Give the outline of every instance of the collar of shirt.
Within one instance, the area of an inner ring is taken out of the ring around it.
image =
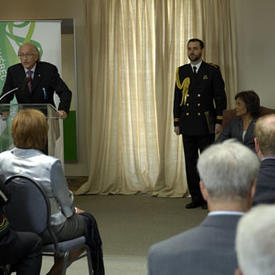
[[[32,79],[34,77],[34,73],[36,68],[36,64],[35,64],[32,69],[29,69],[33,72],[32,75]],[[26,76],[28,76],[27,72],[30,70],[26,68],[24,68]]]
[[[202,63],[202,59],[199,63],[195,64],[190,63],[190,64],[192,68],[192,71],[194,66],[196,67],[196,72],[198,72],[200,67]]]
[[[238,215],[242,216],[244,213],[245,212],[237,211],[211,211],[208,215],[208,216],[221,215]]]

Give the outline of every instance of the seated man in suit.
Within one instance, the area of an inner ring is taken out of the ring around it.
[[[222,143],[213,145],[208,148],[200,155],[197,166],[201,180],[200,185],[202,194],[207,203],[210,212],[200,225],[192,229],[154,245],[150,248],[148,261],[149,275],[194,275],[212,275],[217,274],[228,275],[232,275],[237,266],[237,260],[234,246],[237,223],[244,212],[250,208],[255,187],[256,178],[259,166],[259,162],[255,153],[245,146],[235,141],[229,140]]]
[[[255,197],[254,195],[253,206],[262,203],[275,203],[275,115],[273,114],[271,115],[263,116],[257,120],[255,127],[255,148],[258,155],[261,161],[259,172],[257,179]]]
[[[236,248],[239,267],[235,272],[235,275],[273,275],[275,271],[275,222],[274,216],[275,216],[275,205],[260,205],[255,207],[241,218],[237,228],[236,239]]]
[[[6,80],[4,84],[1,103],[8,103],[14,98],[14,93],[19,104],[51,104],[55,107],[54,100],[54,92],[59,96],[60,100],[58,108],[60,117],[64,119],[66,118],[70,108],[71,98],[72,93],[60,77],[57,68],[52,64],[40,61],[40,54],[38,49],[33,43],[24,43],[19,47],[18,55],[20,59],[20,63],[14,65],[8,68]],[[19,89],[13,93],[8,94],[8,92],[15,88]],[[4,118],[8,113],[3,113]]]
[[[28,232],[16,232],[11,229],[8,221],[3,212],[2,206],[8,201],[9,195],[6,190],[4,185],[0,181],[0,265],[11,264],[11,271],[16,271],[17,275],[40,275],[41,261],[42,258],[41,253],[42,241],[40,237],[34,233]],[[3,274],[1,268],[0,270],[0,274]]]

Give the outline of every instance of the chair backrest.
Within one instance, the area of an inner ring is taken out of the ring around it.
[[[47,229],[49,224],[50,214],[50,208],[48,200],[44,192],[42,187],[35,181],[27,177],[19,175],[15,175],[6,180],[5,184],[11,195],[11,198],[9,202],[4,208],[5,213],[9,220],[11,226],[14,230],[19,231],[30,231],[39,234],[43,233]]]
[[[223,111],[223,121],[222,125],[224,130],[230,121],[232,119],[236,117],[235,109],[228,109]],[[269,114],[275,114],[275,109],[271,109],[263,106],[260,106],[259,115],[259,117]]]

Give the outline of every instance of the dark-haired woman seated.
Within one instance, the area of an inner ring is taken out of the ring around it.
[[[90,248],[94,271],[95,275],[104,275],[104,268],[101,244],[101,239],[98,230],[96,221],[92,215],[74,207],[73,194],[68,188],[60,160],[41,153],[47,142],[48,130],[48,126],[45,115],[38,110],[30,109],[25,109],[20,111],[14,118],[12,122],[11,131],[15,148],[0,154],[0,177],[4,181],[11,176],[18,174],[29,177],[40,183],[43,187],[50,201],[51,212],[50,223],[59,241],[68,240],[85,235],[87,244]],[[64,260],[56,257],[54,265],[48,274],[53,275],[61,274],[60,271]],[[41,237],[44,242],[50,241],[47,235],[43,234]]]
[[[258,95],[253,91],[243,91],[236,94],[235,99],[235,105],[236,103],[235,109],[237,117],[232,119],[227,126],[223,131],[219,137],[216,142],[221,142],[227,139],[234,138],[236,139],[254,151],[255,151],[254,142],[254,126],[259,113],[260,105],[260,100]]]

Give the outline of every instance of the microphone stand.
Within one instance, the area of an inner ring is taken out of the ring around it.
[[[4,94],[0,97],[0,101],[1,103],[2,99],[6,98],[5,97],[13,92],[14,92],[20,88],[17,87],[13,89]]]

